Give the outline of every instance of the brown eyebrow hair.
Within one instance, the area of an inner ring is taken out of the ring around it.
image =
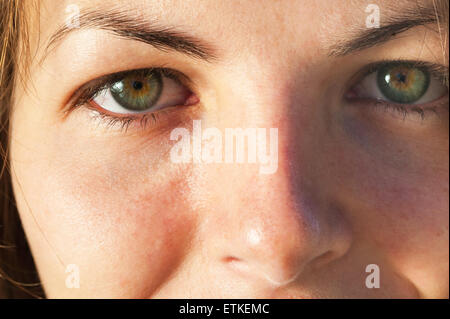
[[[181,53],[197,59],[208,61],[215,60],[217,57],[212,46],[192,36],[168,27],[159,27],[141,16],[128,13],[115,9],[106,10],[86,9],[79,13],[77,27],[70,27],[66,24],[58,29],[51,37],[45,49],[44,58],[53,47],[70,33],[76,30],[94,28],[109,31],[122,38],[135,40],[143,42],[163,51],[173,51]]]
[[[442,37],[442,31],[446,29],[441,28],[439,22],[446,19],[442,11],[440,16],[436,8],[436,1],[434,0],[425,6],[417,4],[417,6],[412,8],[408,8],[398,15],[393,14],[399,9],[384,9],[389,11],[389,14],[386,14],[387,18],[379,28],[367,28],[357,31],[357,35],[350,36],[350,40],[339,41],[329,48],[329,56],[333,56],[337,57],[347,55],[354,52],[363,50],[387,42],[394,36],[415,27],[431,25],[438,25],[438,31],[441,36],[441,41],[445,41]]]
[[[84,9],[78,17],[79,27],[75,28],[65,25],[61,27],[51,36],[45,51],[44,59],[48,51],[69,34],[75,30],[80,29],[96,28],[112,32],[120,37],[144,42],[162,51],[175,51],[197,59],[208,61],[216,60],[217,56],[212,46],[194,37],[169,27],[161,28],[138,15],[131,15],[119,9],[110,9],[106,11],[102,11],[95,9]],[[360,30],[354,35],[349,36],[350,40],[341,40],[329,47],[329,56],[337,57],[347,55],[356,51],[360,51],[386,42],[396,35],[418,26],[436,24],[443,20],[444,16],[439,16],[435,6],[438,0],[434,0],[425,6],[418,5],[414,8],[405,9],[400,15],[394,15],[395,10],[391,9],[384,25],[379,28],[366,29]]]

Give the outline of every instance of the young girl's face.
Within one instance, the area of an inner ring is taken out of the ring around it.
[[[343,1],[203,1],[199,0],[135,1],[61,1],[41,0],[38,17],[31,7],[28,13],[32,60],[26,82],[18,82],[11,122],[10,156],[13,184],[18,208],[47,297],[190,298],[223,298],[448,297],[449,140],[448,90],[441,80],[448,64],[446,35],[438,33],[432,1],[378,1],[376,6],[365,0]],[[231,128],[239,136],[228,149]],[[256,149],[256,160],[246,157]],[[216,154],[209,164],[207,153]]]

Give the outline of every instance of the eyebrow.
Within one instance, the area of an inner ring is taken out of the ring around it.
[[[197,38],[175,28],[167,27],[163,28],[153,24],[141,16],[134,15],[113,9],[105,11],[101,11],[94,9],[86,9],[77,16],[77,27],[66,25],[61,26],[51,37],[45,50],[44,59],[50,50],[63,40],[70,33],[77,30],[95,28],[111,32],[121,38],[135,40],[148,44],[162,51],[172,51],[184,54],[196,59],[200,59],[208,62],[218,59],[213,46]],[[414,8],[405,10],[400,15],[389,17],[384,24],[378,28],[367,28],[353,33],[349,40],[339,41],[329,47],[329,56],[338,57],[379,45],[390,40],[393,36],[406,31],[414,27],[432,24],[438,24],[440,19],[434,6],[431,2],[428,6],[418,6]]]
[[[175,28],[165,27],[163,28],[151,23],[148,19],[145,19],[141,16],[123,12],[116,10],[101,11],[97,10],[85,10],[76,17],[76,27],[72,26],[67,23],[59,28],[51,37],[45,49],[44,59],[48,52],[52,49],[72,32],[85,29],[98,29],[108,31],[124,39],[135,40],[148,44],[162,51],[169,51],[181,53],[193,58],[203,60],[208,62],[217,58],[212,46],[202,41]]]
[[[383,25],[378,28],[366,28],[362,30],[360,29],[356,32],[356,36],[352,36],[350,40],[339,41],[329,48],[329,56],[339,57],[376,46],[386,42],[396,35],[415,27],[433,24],[439,25],[440,18],[432,2],[427,6],[418,6],[405,10],[399,15],[393,15],[387,18]]]

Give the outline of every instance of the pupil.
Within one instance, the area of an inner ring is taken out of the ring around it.
[[[143,83],[139,81],[133,81],[132,85],[135,90],[139,90],[142,89],[143,85]]]
[[[398,73],[396,77],[397,77],[397,80],[404,83],[406,80],[406,75],[401,73]]]

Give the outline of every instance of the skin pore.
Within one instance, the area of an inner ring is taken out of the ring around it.
[[[364,79],[368,66],[387,61],[422,61],[429,65],[448,66],[448,56],[443,56],[442,36],[433,24],[419,25],[392,36],[388,40],[350,52],[336,50],[366,31],[367,1],[268,1],[203,1],[199,0],[137,1],[42,1],[30,38],[33,55],[26,86],[18,82],[11,119],[10,163],[16,202],[47,297],[154,298],[448,298],[448,206],[449,166],[448,91],[435,80],[433,91],[443,93],[424,103],[424,113],[381,106],[368,99],[347,99],[347,93]],[[125,129],[121,123],[103,118],[85,104],[71,107],[74,95],[87,83],[109,74],[147,68],[168,68],[184,75],[183,85],[196,97],[190,105],[169,108],[145,123],[133,120]],[[191,130],[194,119],[200,119],[204,128],[278,128],[278,170],[272,175],[259,175],[258,164],[181,164],[170,161],[170,132],[179,126]],[[128,32],[115,32],[128,21],[135,21],[138,26],[168,31],[191,40],[211,56],[206,59],[199,54],[163,47],[124,37]],[[397,1],[394,9],[387,1],[378,1],[382,25],[422,6],[433,8],[432,1]],[[80,27],[62,32],[69,4],[77,4],[82,15]],[[379,265],[381,288],[368,289],[365,284],[368,264]],[[66,288],[67,265],[77,265],[80,276],[80,288]],[[110,19],[113,11],[121,24],[115,27]]]

